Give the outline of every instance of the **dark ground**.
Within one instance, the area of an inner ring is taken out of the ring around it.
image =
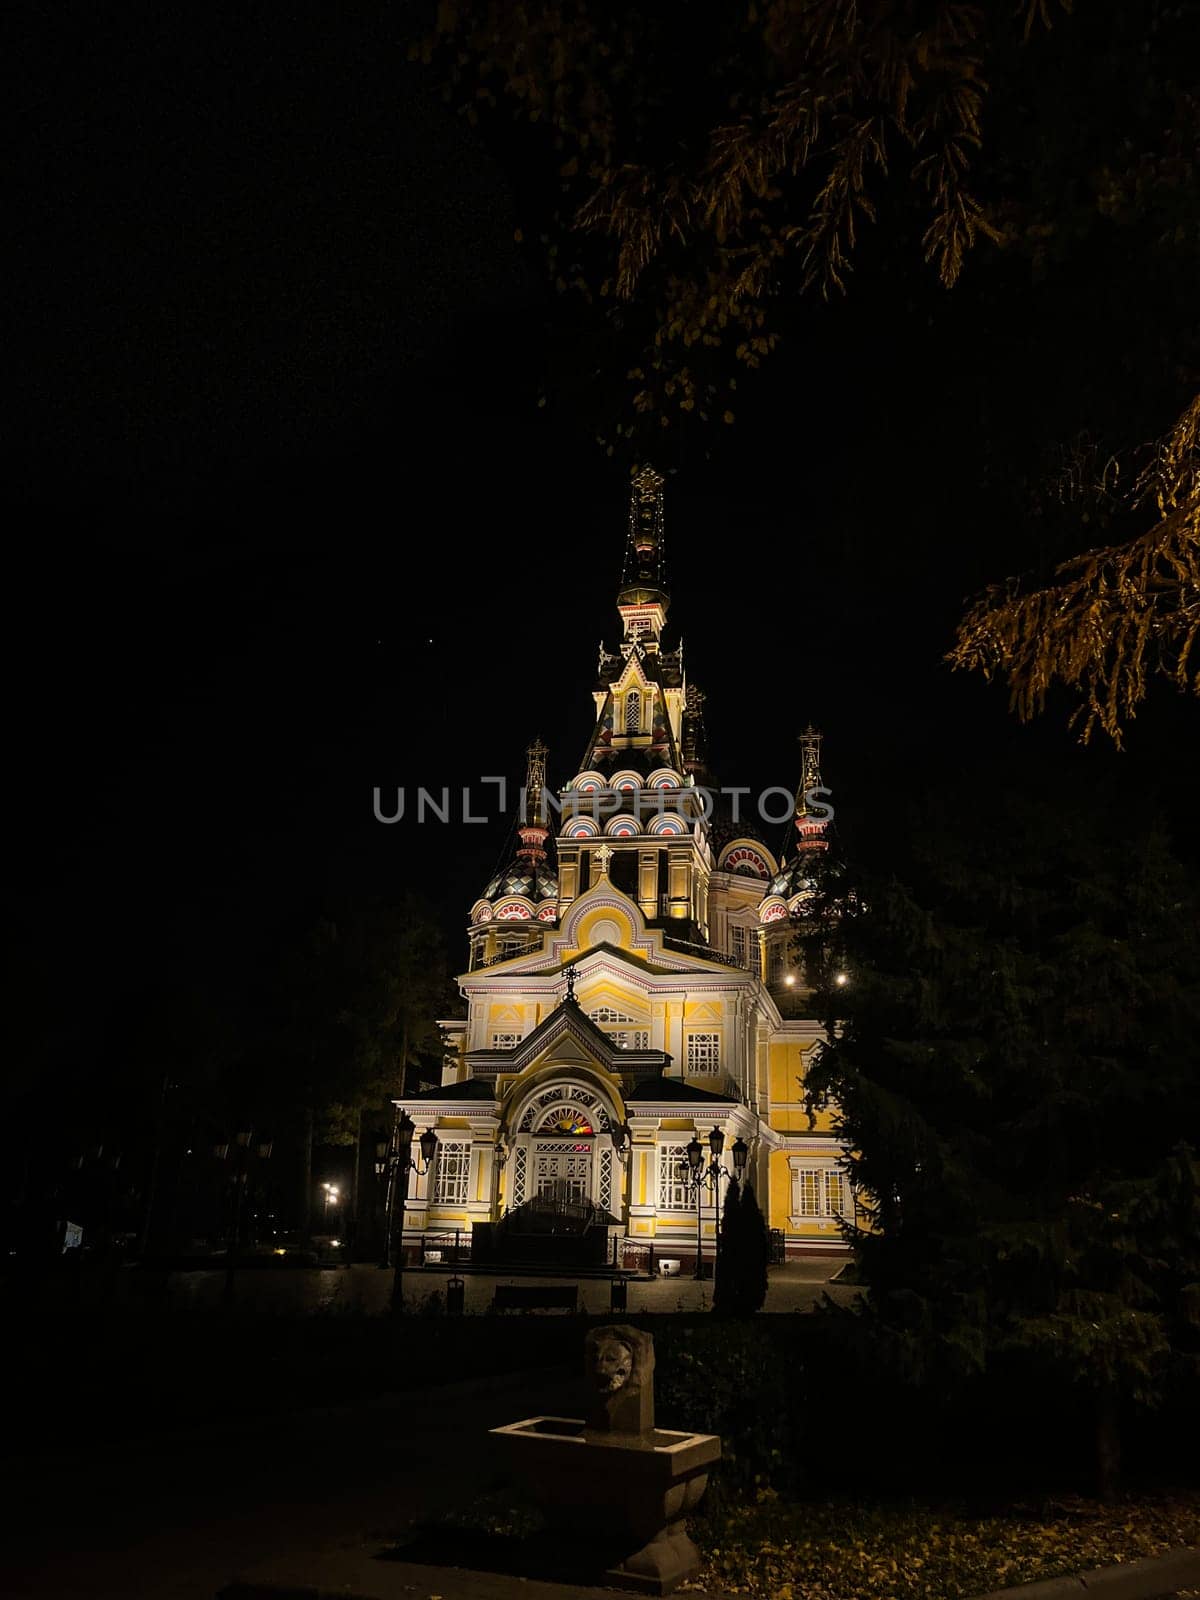
[[[464,1504],[488,1487],[490,1471],[484,1447],[486,1428],[533,1413],[573,1408],[576,1383],[562,1370],[464,1382],[357,1406],[201,1428],[126,1443],[114,1450],[102,1432],[80,1440],[43,1441],[41,1449],[5,1465],[0,1486],[13,1528],[6,1542],[3,1589],[10,1600],[140,1596],[150,1600],[208,1600],[240,1569],[378,1531],[397,1531],[410,1520]]]

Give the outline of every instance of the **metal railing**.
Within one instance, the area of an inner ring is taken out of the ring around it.
[[[751,970],[731,955],[714,949],[707,945],[694,941],[682,940],[664,932],[663,937],[665,945],[682,953],[692,953],[736,970]]]

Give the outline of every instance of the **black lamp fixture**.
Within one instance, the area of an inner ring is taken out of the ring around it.
[[[715,1124],[707,1136],[708,1158],[698,1137],[694,1136],[685,1149],[687,1166],[680,1165],[680,1176],[695,1189],[697,1214],[696,1279],[703,1277],[702,1193],[706,1185],[715,1197],[718,1250],[722,1215],[721,1180],[736,1176],[739,1181],[743,1178],[748,1163],[749,1147],[740,1135],[731,1148],[734,1170],[732,1174],[721,1164],[726,1142],[725,1131]]]
[[[632,1148],[632,1132],[627,1122],[614,1127],[612,1134],[614,1148],[620,1161],[624,1164],[628,1164]]]
[[[433,1130],[427,1127],[418,1142],[421,1153],[421,1157],[425,1170],[429,1168],[433,1161],[438,1145],[437,1135]]]
[[[422,1176],[431,1170],[439,1143],[434,1129],[427,1127],[418,1140],[420,1155],[416,1161],[411,1157],[415,1124],[402,1107],[396,1121],[394,1142],[389,1159],[393,1172],[387,1207],[385,1263],[390,1260],[393,1268],[391,1307],[395,1313],[403,1308],[404,1234],[404,1217],[407,1200],[408,1175],[411,1170]],[[394,1252],[392,1246],[394,1227],[396,1239]]]
[[[402,1109],[397,1122],[396,1133],[397,1152],[402,1166],[406,1163],[420,1175],[428,1170],[435,1156],[439,1141],[435,1132],[428,1126],[417,1141],[420,1152],[419,1162],[413,1162],[411,1154],[416,1123]]]

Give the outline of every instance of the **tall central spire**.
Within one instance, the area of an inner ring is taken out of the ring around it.
[[[617,604],[625,623],[627,636],[658,639],[664,627],[669,601],[665,572],[664,479],[649,463],[634,471],[630,493],[629,526]]]

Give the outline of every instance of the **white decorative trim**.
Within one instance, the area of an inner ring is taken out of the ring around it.
[[[493,921],[516,921],[533,920],[535,915],[535,907],[532,901],[523,896],[505,896],[496,903],[493,912]]]
[[[594,1133],[601,1134],[621,1126],[622,1119],[612,1095],[599,1085],[589,1080],[586,1070],[560,1068],[538,1076],[538,1082],[523,1087],[513,1095],[505,1114],[505,1121],[512,1135],[534,1132],[533,1123],[539,1121],[539,1114],[566,1104],[581,1106],[592,1114]],[[522,1126],[531,1112],[530,1127],[526,1129]]]
[[[732,877],[755,883],[769,882],[777,873],[771,853],[759,842],[747,837],[740,837],[732,840],[723,847],[718,858],[717,870],[725,872]],[[739,852],[744,855],[753,856],[762,867],[762,872],[751,875],[737,873],[728,864],[730,857]]]
[[[560,838],[569,841],[600,837],[601,832],[599,824],[595,818],[580,814],[571,818],[561,829]]]
[[[633,839],[642,837],[642,831],[638,820],[626,814],[617,814],[605,825],[605,837],[614,838]]]

